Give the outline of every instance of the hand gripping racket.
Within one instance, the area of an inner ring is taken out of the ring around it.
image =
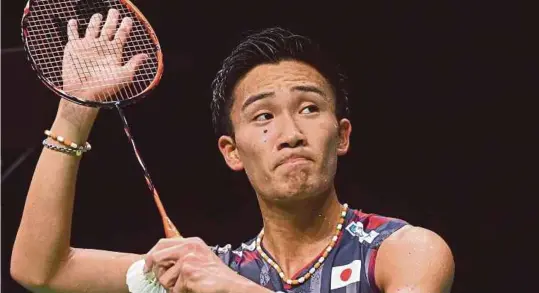
[[[163,222],[166,237],[178,237],[180,234],[167,215],[147,169],[138,151],[122,108],[145,97],[159,83],[163,70],[163,57],[157,37],[149,23],[140,11],[128,0],[30,0],[25,7],[21,23],[23,43],[27,58],[39,78],[48,88],[61,97],[80,105],[109,109],[116,108],[122,120],[125,132],[132,146],[136,156],[144,172],[145,179],[152,194]]]

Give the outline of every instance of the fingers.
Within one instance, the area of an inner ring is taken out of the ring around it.
[[[183,264],[178,262],[167,270],[163,272],[160,272],[160,274],[155,274],[158,279],[159,283],[160,283],[166,288],[173,288],[178,279],[178,277],[182,269]]]
[[[119,18],[119,14],[118,10],[114,9],[110,9],[108,13],[108,15],[102,30],[101,33],[101,38],[103,38],[107,40],[112,40],[113,37],[116,31],[117,26]]]
[[[165,248],[147,255],[145,261],[144,272],[148,272],[155,266],[161,266],[165,267],[172,262],[176,262],[180,257],[182,252],[181,253],[182,247],[186,244],[184,243],[180,244],[177,244],[171,247]]]
[[[184,239],[180,238],[161,238],[157,243],[148,253],[149,254],[153,253],[153,252],[179,244]]]
[[[102,30],[100,30],[100,26],[103,16],[100,14],[96,14],[92,15],[87,28],[86,32],[85,37],[90,38],[96,38],[100,36],[104,39],[112,41],[113,37],[119,41],[121,46],[124,44],[132,28],[132,21],[130,17],[123,18],[120,28],[116,30],[120,16],[119,10],[114,9],[110,9],[107,15],[107,18],[104,25]]]
[[[169,241],[163,240],[155,247],[160,246],[159,248],[153,249],[149,252],[145,259],[145,263],[144,272],[148,272],[153,266],[169,264],[171,262],[181,262],[181,259],[190,253],[204,252],[202,251],[206,248],[209,252],[209,249],[203,241],[198,238],[180,238],[173,241]]]
[[[115,36],[115,40],[119,43],[119,45],[123,47],[132,28],[132,22],[131,18],[124,18],[123,19],[118,30],[117,31]]]
[[[166,248],[174,246],[178,244],[181,238],[176,238],[168,239],[164,238],[159,240],[157,244],[148,252],[145,258],[145,263],[144,272],[147,273],[151,268],[153,264],[153,260],[152,255],[154,252],[159,251]]]
[[[131,74],[130,76],[137,70],[148,57],[148,55],[143,53],[141,54],[136,55],[129,60],[124,66],[124,70],[125,70]]]
[[[196,262],[198,258],[193,254],[189,254],[185,257],[184,261],[178,264],[179,269],[178,272],[175,271],[171,272],[170,281],[174,280],[174,286],[171,292],[192,292],[189,287],[200,277],[200,269],[205,265]],[[163,278],[164,281],[169,281]],[[174,276],[173,273],[176,273]]]
[[[152,271],[154,275],[158,280],[162,278],[161,277],[175,265],[178,263],[174,262],[170,261],[171,262],[165,262],[155,266],[152,269]]]
[[[88,25],[85,36],[87,38],[97,38],[99,34],[100,26],[102,19],[102,15],[100,14],[94,14],[91,18]]]
[[[76,20],[74,19],[70,19],[68,23],[67,28],[68,41],[76,40],[79,39],[78,29],[78,25]]]
[[[195,253],[187,253],[182,260],[177,262],[172,266],[165,270],[160,270],[158,276],[156,273],[156,276],[161,284],[166,288],[183,287],[188,280],[192,279],[197,277],[197,273],[204,264],[204,260],[200,256]],[[181,291],[172,291],[175,292],[182,292]]]

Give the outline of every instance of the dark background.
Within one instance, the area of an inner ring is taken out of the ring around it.
[[[533,121],[521,99],[533,98],[530,85],[537,81],[538,71],[528,51],[538,34],[527,34],[533,26],[520,7],[468,1],[447,3],[409,2],[368,4],[352,2],[289,2],[241,1],[237,2],[149,1],[134,1],[156,30],[164,51],[165,71],[160,85],[150,97],[125,110],[137,143],[170,216],[185,236],[200,236],[209,244],[238,244],[259,232],[261,221],[255,196],[244,175],[230,171],[220,156],[212,130],[209,103],[211,97],[210,84],[222,60],[247,30],[279,25],[312,37],[337,56],[350,77],[353,132],[351,152],[340,161],[337,183],[340,200],[365,211],[404,219],[437,232],[449,243],[455,256],[456,272],[453,292],[515,292],[531,271],[522,264],[530,254],[523,248],[529,234],[518,234],[517,229],[534,223],[520,199],[532,195],[525,183],[527,172],[522,171],[531,160],[522,154],[537,133],[525,130]],[[116,112],[102,111],[90,138],[94,149],[85,156],[81,166],[74,217],[72,246],[143,253],[147,252],[163,234],[158,214]],[[25,292],[9,276],[10,253],[24,204],[25,197],[39,153],[43,132],[53,121],[58,99],[36,79],[21,50],[19,23],[25,1],[2,1],[2,292]],[[27,150],[29,155],[5,178],[6,172]],[[516,210],[527,219],[514,225]]]

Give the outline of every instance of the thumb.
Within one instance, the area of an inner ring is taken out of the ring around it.
[[[138,54],[131,58],[123,67],[124,70],[127,71],[130,79],[132,78],[136,71],[148,57],[148,55],[143,53],[142,54]]]

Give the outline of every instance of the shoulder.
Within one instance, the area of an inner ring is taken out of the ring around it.
[[[406,225],[391,235],[380,245],[377,256],[377,264],[375,269],[376,281],[377,285],[385,292],[394,292],[405,288],[412,292],[417,292],[410,289],[414,288],[422,292],[449,292],[453,281],[454,269],[454,262],[452,252],[449,246],[441,236],[430,230],[420,227]]]
[[[349,233],[358,238],[360,244],[366,245],[372,249],[377,249],[384,241],[403,227],[409,224],[405,221],[397,218],[389,217],[371,213],[366,213],[357,210],[353,210],[353,215],[351,219],[344,228]]]

